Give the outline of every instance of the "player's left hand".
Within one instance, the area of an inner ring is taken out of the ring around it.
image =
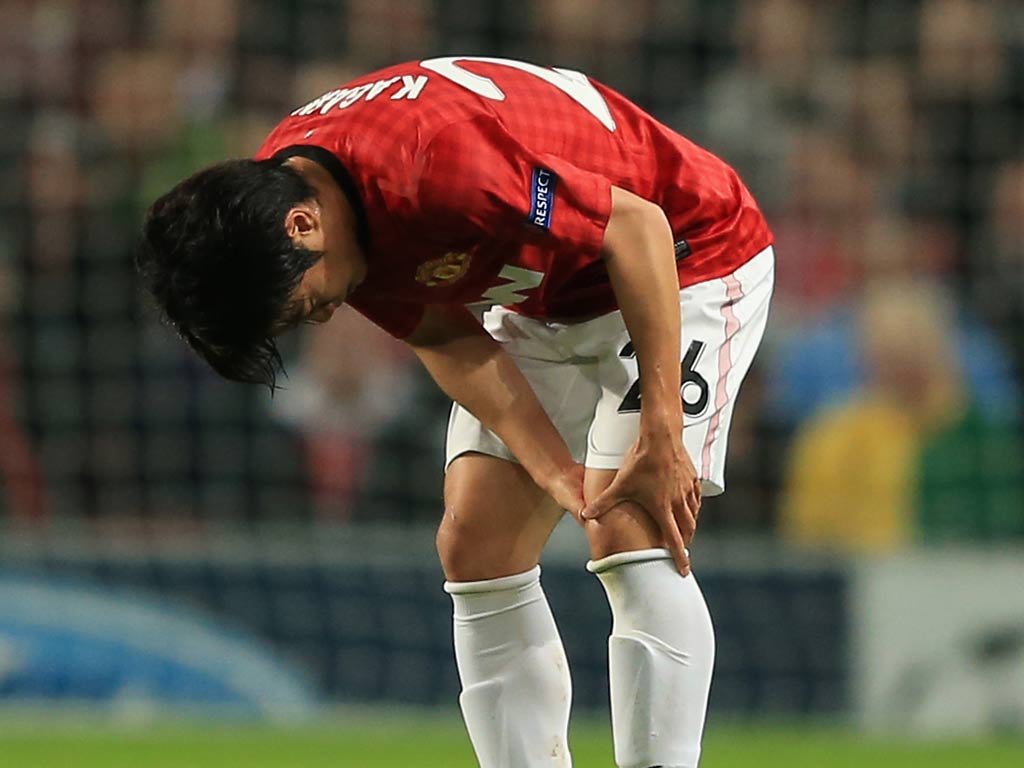
[[[642,507],[657,523],[680,572],[684,574],[689,573],[689,559],[686,548],[695,533],[701,502],[701,488],[697,473],[679,438],[666,430],[651,434],[641,434],[630,450],[611,484],[596,498],[587,505],[581,514],[584,519],[598,518],[622,502],[631,501]]]

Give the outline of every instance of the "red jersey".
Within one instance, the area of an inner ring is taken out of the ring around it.
[[[611,207],[611,185],[619,186],[662,207],[675,236],[680,288],[730,273],[771,243],[771,234],[750,193],[730,166],[660,123],[619,94],[577,72],[494,58],[447,57],[397,65],[359,78],[300,107],[275,128],[256,155],[259,160],[286,153],[338,160],[327,163],[355,208],[368,269],[365,279],[348,303],[394,336],[403,337],[414,331],[427,304],[486,302],[505,305],[527,316],[568,320],[597,316],[617,308],[600,250]]]

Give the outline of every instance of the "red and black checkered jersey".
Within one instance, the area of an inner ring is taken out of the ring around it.
[[[399,338],[414,331],[426,304],[491,302],[532,317],[570,320],[598,315],[617,308],[600,250],[611,207],[611,186],[619,186],[659,205],[666,213],[676,239],[680,288],[730,273],[771,243],[771,234],[752,196],[728,164],[661,124],[619,94],[577,72],[494,58],[451,57],[397,65],[362,77],[301,106],[276,127],[256,155],[259,160],[284,153],[328,153],[340,162],[335,171],[357,211],[369,271],[348,303]]]

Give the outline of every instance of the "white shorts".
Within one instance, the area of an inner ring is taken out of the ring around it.
[[[584,322],[566,324],[525,317],[500,306],[484,313],[484,327],[516,361],[576,460],[593,469],[617,469],[639,433],[639,393],[637,361],[619,310]],[[680,290],[684,421],[683,442],[701,478],[703,495],[710,496],[723,493],[727,439],[736,397],[764,333],[774,281],[774,252],[770,246],[727,277],[703,282]],[[503,442],[460,405],[454,404],[449,422],[446,446],[446,466],[463,453],[477,452],[515,461]]]

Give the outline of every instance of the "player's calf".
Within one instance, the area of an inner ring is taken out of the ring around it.
[[[693,575],[681,577],[668,550],[663,547],[657,524],[636,504],[623,503],[597,519],[584,523],[593,558],[586,567],[598,576],[606,592],[613,615],[613,627],[609,642],[610,695],[616,762],[622,768],[694,768],[698,764],[714,654],[713,629],[703,596]],[[587,493],[599,492],[601,483],[594,483]]]
[[[571,764],[567,736],[571,697],[571,682],[564,650],[540,582],[540,566],[526,572],[496,579],[472,582],[446,582],[445,589],[452,597],[454,605],[454,631],[456,658],[463,689],[460,699],[464,719],[481,768],[569,768]]]
[[[463,690],[459,702],[481,768],[567,768],[572,765],[566,740],[572,688],[562,643],[540,582],[539,555],[562,513],[517,464],[493,457],[472,453],[458,456],[449,467],[445,485],[446,508],[437,536],[438,551],[447,579],[445,589],[453,598],[456,659]]]
[[[657,765],[669,768],[695,768],[698,763],[714,654],[713,629],[703,596],[693,575],[680,576],[667,549],[657,548],[616,553],[588,563],[588,569],[597,575],[605,589],[614,618],[609,644],[609,665],[612,722],[616,761],[621,768],[646,768]]]

